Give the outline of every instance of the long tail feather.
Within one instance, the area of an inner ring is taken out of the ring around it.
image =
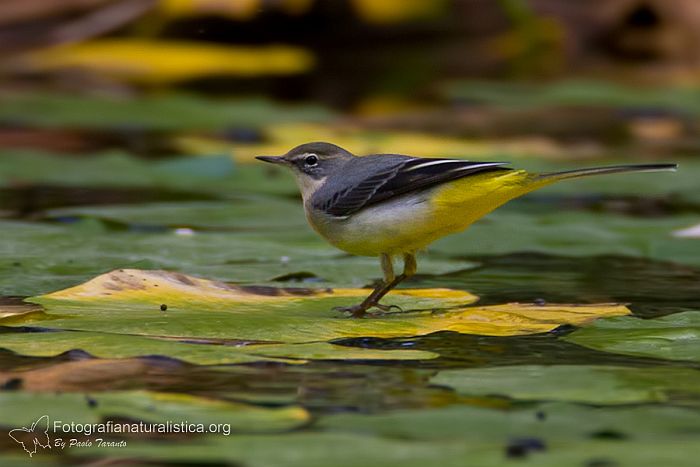
[[[536,178],[543,181],[548,180],[560,180],[588,176],[593,175],[632,172],[674,171],[677,169],[677,164],[639,164],[637,165],[624,165],[588,168],[556,172],[546,173],[538,175]]]

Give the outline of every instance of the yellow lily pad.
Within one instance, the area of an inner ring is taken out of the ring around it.
[[[199,278],[175,272],[155,270],[120,269],[96,277],[80,285],[38,297],[29,301],[37,303],[48,301],[75,301],[86,302],[95,301],[126,302],[131,301],[143,304],[165,304],[166,307],[196,305],[200,307],[204,305],[219,307],[234,303],[283,302],[312,298],[343,297],[364,297],[370,293],[367,289],[340,288],[332,289],[288,288],[231,285],[224,282]],[[449,289],[428,289],[404,290],[398,289],[390,294],[419,298],[428,296],[450,301],[444,305],[453,305],[474,302],[479,298],[468,292]]]
[[[133,39],[102,39],[88,42],[59,46],[31,53],[23,58],[23,65],[34,69],[47,71],[72,68],[78,68],[119,79],[154,84],[160,84],[187,80],[204,76],[221,75],[230,75],[251,77],[263,75],[286,75],[308,71],[313,66],[313,57],[309,52],[297,47],[277,45],[273,46],[225,46],[192,42]]]
[[[110,272],[78,286],[30,299],[46,307],[46,313],[39,316],[29,316],[19,323],[52,328],[186,339],[231,339],[285,343],[306,343],[356,337],[377,337],[386,338],[422,335],[445,330],[463,333],[502,336],[547,332],[563,324],[582,325],[598,317],[627,315],[629,311],[625,306],[617,304],[579,305],[541,305],[515,303],[486,306],[470,306],[477,298],[467,292],[448,289],[433,289],[397,290],[387,296],[384,302],[397,305],[405,310],[374,315],[367,319],[349,319],[331,308],[359,300],[370,291],[365,289],[285,289],[266,287],[241,287],[164,271],[124,270]]]

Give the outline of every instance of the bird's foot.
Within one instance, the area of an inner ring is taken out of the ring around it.
[[[333,310],[336,311],[349,314],[352,318],[363,318],[367,314],[366,311],[369,307],[364,304],[357,304],[359,305],[347,306],[342,306],[334,307]]]
[[[341,312],[348,313],[354,318],[364,318],[368,314],[367,311],[372,308],[377,308],[383,312],[387,312],[393,309],[399,310],[399,312],[403,311],[399,306],[395,305],[385,305],[378,303],[363,303],[365,302],[356,305],[343,307],[344,306],[334,307],[333,310]]]

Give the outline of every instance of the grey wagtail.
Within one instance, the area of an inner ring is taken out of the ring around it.
[[[285,166],[293,171],[302,196],[307,220],[314,230],[334,246],[351,254],[379,257],[384,278],[365,300],[354,306],[337,308],[351,313],[355,317],[362,317],[372,306],[387,311],[391,306],[380,305],[379,300],[398,284],[416,273],[416,253],[441,237],[463,230],[480,218],[512,199],[557,181],[591,175],[648,171],[676,170],[677,164],[617,165],[539,174],[506,168],[504,162],[479,162],[441,158],[423,158],[392,154],[378,154],[359,157],[338,146],[323,141],[299,145],[282,156],[257,156],[259,160]],[[394,274],[393,259],[403,255],[404,269],[401,275]]]

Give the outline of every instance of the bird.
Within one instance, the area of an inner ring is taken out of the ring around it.
[[[364,317],[371,308],[388,311],[396,306],[380,304],[380,300],[401,282],[414,275],[417,269],[416,254],[441,237],[464,230],[476,221],[508,201],[558,181],[588,176],[629,172],[674,171],[678,164],[666,163],[604,166],[545,173],[535,173],[507,167],[508,162],[488,162],[446,158],[427,158],[396,154],[377,154],[358,156],[336,145],[325,142],[313,142],[298,145],[282,156],[257,156],[256,159],[291,169],[300,191],[307,221],[318,234],[335,247],[354,255],[379,257],[384,278],[360,304],[335,308],[358,318]],[[403,273],[395,274],[394,259],[403,258]]]

